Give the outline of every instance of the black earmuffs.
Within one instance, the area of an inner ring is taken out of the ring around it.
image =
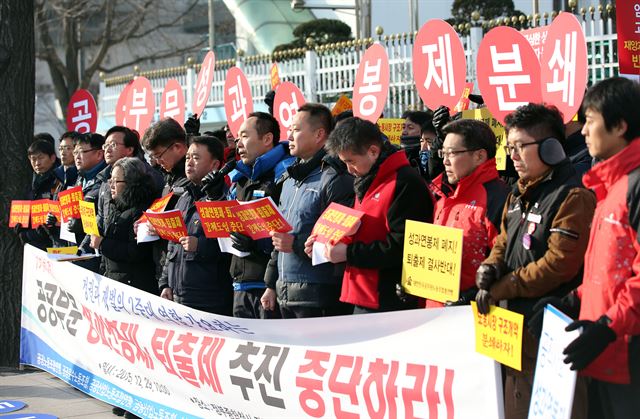
[[[562,146],[561,142],[557,139],[553,137],[549,137],[540,141],[538,151],[539,156],[542,162],[549,166],[554,166],[560,163],[566,159],[566,154]]]

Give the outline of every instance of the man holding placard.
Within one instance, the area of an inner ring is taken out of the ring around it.
[[[543,297],[551,295],[562,296],[580,283],[584,252],[588,241],[589,227],[595,205],[595,198],[591,192],[582,187],[574,169],[563,152],[564,128],[562,117],[556,108],[537,104],[529,104],[520,107],[506,117],[507,143],[506,150],[513,160],[519,176],[517,187],[508,197],[502,217],[501,231],[488,258],[480,265],[476,276],[478,312],[488,314],[490,304],[506,299],[508,309],[523,314],[526,322],[531,316],[533,306]],[[507,367],[505,386],[505,418],[526,418],[529,408],[538,341],[526,330],[523,334],[522,372]],[[585,387],[583,382],[576,390],[573,417],[582,417]]]
[[[583,285],[563,299],[546,300],[567,313],[579,313],[579,320],[568,326],[567,330],[581,330],[581,334],[564,349],[565,362],[591,379],[589,393],[589,417],[620,418],[636,418],[640,411],[640,235],[640,122],[636,109],[640,101],[640,86],[636,82],[623,78],[611,78],[598,83],[587,92],[583,102],[586,120],[583,130],[590,155],[601,161],[583,176],[583,183],[596,193],[597,201],[588,247],[585,256]]]
[[[242,201],[248,201],[271,196],[276,202],[279,198],[281,185],[275,183],[291,161],[287,144],[279,143],[280,129],[278,121],[272,115],[262,112],[250,113],[240,127],[237,149],[240,159],[234,171],[230,173],[231,180],[235,183],[230,191],[230,198]],[[230,270],[233,279],[234,295],[233,317],[252,318],[271,318],[275,314],[264,309],[260,300],[265,290],[264,276],[273,247],[271,238],[256,240],[237,232],[231,232],[231,239],[236,250],[250,253],[244,257],[233,255]]]
[[[463,244],[460,286],[460,299],[451,305],[465,305],[474,300],[477,292],[475,285],[475,274],[482,261],[486,258],[500,230],[500,219],[509,190],[505,183],[499,178],[495,160],[496,150],[496,138],[489,126],[478,120],[455,120],[443,128],[444,142],[438,151],[444,163],[444,173],[435,178],[432,183],[432,190],[437,198],[434,214],[434,224],[463,229]],[[441,307],[442,303],[427,299],[426,308]]]
[[[340,300],[354,305],[354,314],[415,308],[416,304],[405,303],[396,296],[396,284],[400,283],[402,272],[402,261],[406,220],[428,222],[432,220],[433,203],[424,181],[410,165],[405,152],[384,141],[377,125],[365,120],[356,117],[343,120],[330,135],[326,147],[330,155],[337,156],[346,164],[349,172],[356,177],[354,184],[355,196],[354,209],[365,212],[361,225],[348,244],[343,242],[326,244],[326,255],[328,260],[334,263],[347,262]]]
[[[169,242],[165,263],[159,282],[161,297],[200,310],[223,315],[231,316],[233,292],[229,273],[230,255],[221,252],[216,239],[208,239],[205,235],[195,202],[203,198],[202,179],[209,172],[220,169],[224,151],[221,143],[214,137],[197,136],[192,138],[186,156],[186,178],[190,181],[175,207],[181,211],[187,230],[187,236],[180,237],[178,242]],[[224,199],[224,188],[218,188],[217,199]],[[210,198],[215,196],[210,190]]]
[[[340,305],[339,300],[342,270],[330,263],[312,266],[311,259],[305,252],[305,243],[311,232],[316,221],[332,201],[351,207],[353,203],[353,179],[342,162],[327,155],[324,145],[332,129],[332,116],[330,110],[323,105],[307,103],[298,109],[290,128],[289,147],[291,155],[296,157],[295,163],[288,167],[284,180],[279,207],[284,216],[294,229],[289,233],[271,232],[274,248],[265,277],[266,289],[261,299],[264,310],[276,310],[276,297],[283,318],[319,317],[344,313],[344,307]]]

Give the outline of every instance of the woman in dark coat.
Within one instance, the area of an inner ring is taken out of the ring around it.
[[[133,228],[134,223],[150,205],[154,197],[153,183],[142,161],[137,158],[125,157],[114,163],[109,181],[111,197],[105,217],[103,237],[91,236],[91,247],[98,249],[103,257],[104,276],[118,281],[155,295],[159,294],[157,282],[155,278],[155,267],[152,251],[152,243],[137,243]]]

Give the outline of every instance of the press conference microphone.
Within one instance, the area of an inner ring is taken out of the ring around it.
[[[234,159],[228,162],[218,171],[213,171],[208,174],[203,180],[203,185],[200,191],[204,194],[207,194],[208,190],[216,184],[216,182],[212,180],[219,177],[223,177],[229,174],[233,170],[234,170],[238,162]],[[211,178],[207,181],[204,180],[210,177]]]

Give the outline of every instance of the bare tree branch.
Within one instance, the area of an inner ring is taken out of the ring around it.
[[[131,60],[112,67],[98,67],[98,70],[109,73],[131,66],[150,59],[159,59],[177,56],[178,55],[195,50],[205,44],[208,40],[204,39],[189,46],[177,49],[171,49],[163,51],[153,51],[146,55],[136,57]]]
[[[86,69],[81,84],[84,89],[90,84],[91,79],[103,61],[109,49],[113,44],[111,39],[112,33],[112,27],[114,15],[114,0],[107,0],[106,5],[106,9],[105,27],[101,44],[99,49],[93,60]]]

